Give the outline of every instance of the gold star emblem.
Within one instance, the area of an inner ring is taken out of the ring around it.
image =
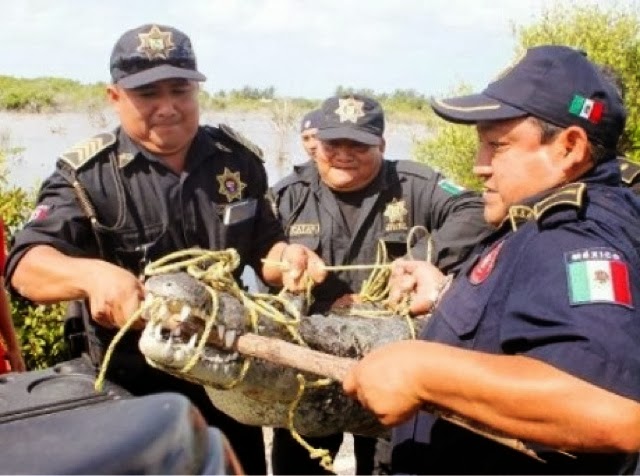
[[[340,118],[340,122],[350,121],[356,124],[358,119],[365,116],[365,112],[363,111],[364,101],[359,101],[353,98],[348,98],[346,99],[339,99],[339,104],[338,108],[334,111]]]
[[[137,49],[140,52],[146,54],[149,60],[158,59],[167,59],[167,56],[171,50],[175,49],[175,46],[172,41],[172,32],[162,32],[157,25],[153,25],[148,33],[139,33],[138,35],[140,43]]]
[[[216,177],[219,183],[219,188],[218,192],[226,197],[229,202],[241,198],[243,189],[246,188],[246,184],[241,181],[240,172],[232,172],[227,168],[225,166],[223,174],[219,175]]]
[[[400,230],[406,228],[406,222],[405,218],[408,214],[404,200],[398,200],[394,198],[392,202],[388,204],[384,212],[384,216],[388,219],[388,223],[386,227],[387,231],[395,231]]]

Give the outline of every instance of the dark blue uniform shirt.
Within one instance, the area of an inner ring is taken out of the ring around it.
[[[630,191],[618,186],[620,179],[617,163],[612,160],[599,165],[580,181],[548,193],[520,206],[512,207],[509,217],[476,258],[469,261],[422,332],[423,339],[494,354],[525,355],[542,361],[611,392],[640,401],[640,321],[638,314],[640,303],[640,203]],[[617,454],[578,454],[576,459],[533,445],[545,464],[421,411],[414,419],[394,430],[393,470],[399,473],[506,473],[511,474],[540,473],[609,474],[620,472],[633,457]]]

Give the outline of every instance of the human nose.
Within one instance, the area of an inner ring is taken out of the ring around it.
[[[491,159],[490,154],[485,151],[481,148],[477,152],[473,168],[473,172],[475,176],[482,177],[486,177],[492,174]]]

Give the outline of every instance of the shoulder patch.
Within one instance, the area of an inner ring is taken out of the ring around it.
[[[574,306],[597,303],[608,303],[620,305],[633,309],[633,303],[628,266],[624,259],[616,250],[605,248],[590,248],[574,250],[565,254],[565,264],[567,272],[568,287],[570,304]]]
[[[625,185],[630,186],[640,179],[640,165],[639,165],[619,156],[618,161],[620,168],[622,179],[622,181]]]
[[[116,136],[112,133],[101,133],[85,141],[79,143],[75,145],[60,156],[59,159],[68,165],[74,170],[78,170],[88,163],[101,152],[116,143]]]
[[[459,195],[465,191],[466,189],[463,187],[448,179],[444,178],[438,181],[438,186],[446,192],[453,196]]]
[[[247,149],[259,158],[259,159],[263,160],[263,152],[261,148],[252,142],[239,132],[227,125],[221,123],[218,127],[224,134],[226,136]]]

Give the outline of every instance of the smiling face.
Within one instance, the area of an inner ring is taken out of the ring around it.
[[[507,215],[510,206],[520,203],[527,198],[572,180],[568,173],[571,163],[571,149],[567,149],[565,130],[546,143],[542,143],[542,130],[534,118],[521,118],[512,120],[478,123],[477,127],[479,142],[479,146],[473,173],[484,180],[483,198],[484,202],[484,215],[487,222],[498,226]]]
[[[384,148],[384,142],[382,138],[379,145],[375,146],[361,143],[346,139],[339,139],[335,140],[320,141],[316,154],[316,162],[321,179],[332,190],[345,192],[361,190],[374,180],[378,173],[382,164]]]
[[[198,86],[196,82],[183,79],[170,79],[159,81],[133,89],[125,89],[116,85],[108,85],[108,98],[118,114],[124,131],[137,143],[152,153],[162,157],[173,156],[186,152],[198,129],[199,121]]]

